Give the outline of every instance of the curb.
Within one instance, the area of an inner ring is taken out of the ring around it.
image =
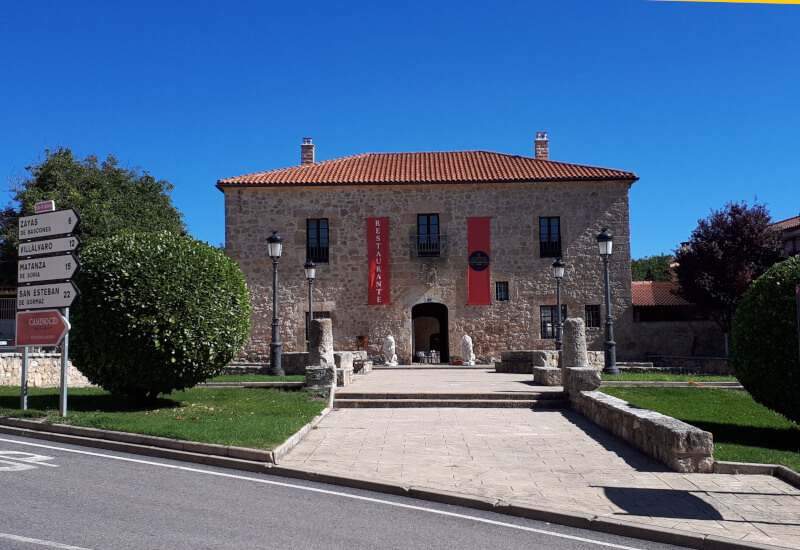
[[[737,475],[767,475],[776,477],[797,488],[800,489],[800,473],[782,465],[718,461],[714,462],[713,473]]]
[[[371,491],[480,510],[605,533],[702,550],[787,550],[785,547],[701,534],[577,512],[564,511],[424,487],[403,485],[354,476],[346,477],[298,468],[277,465],[275,461],[280,459],[292,448],[333,409],[329,407],[274,451],[265,451],[86,428],[57,424],[43,424],[33,421],[0,416],[0,433],[63,443],[246,471]],[[762,474],[773,475],[793,484],[782,475],[800,479],[800,475],[782,466],[744,463],[716,462],[714,473]]]

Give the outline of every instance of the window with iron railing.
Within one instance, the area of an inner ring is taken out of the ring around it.
[[[541,328],[541,339],[556,339],[557,310],[557,306],[551,306],[540,306]],[[561,309],[561,319],[562,325],[567,316],[567,306],[562,304]]]
[[[554,257],[558,258],[562,257],[562,252],[560,228],[560,217],[539,217],[539,224],[540,257]]]
[[[601,316],[600,305],[585,305],[585,328],[601,328]]]
[[[496,301],[509,301],[509,285],[507,281],[496,281]]]
[[[307,235],[306,258],[312,260],[317,263],[327,263],[329,260],[329,230],[328,219],[307,219]]]
[[[439,214],[418,214],[417,256],[422,257],[436,257],[440,256],[440,245]]]

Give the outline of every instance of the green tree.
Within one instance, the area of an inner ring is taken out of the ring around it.
[[[734,317],[732,336],[732,365],[738,379],[756,401],[800,424],[800,352],[798,341],[797,299],[795,295],[795,287],[800,284],[800,254],[773,266],[754,282],[744,295]]]
[[[631,261],[632,280],[637,281],[665,281],[670,279],[670,263],[672,259],[672,255],[662,254],[636,259]]]
[[[26,168],[30,176],[10,185],[10,191],[15,194],[12,203],[0,212],[0,257],[4,262],[3,283],[12,284],[16,283],[17,236],[19,215],[33,215],[35,202],[54,200],[58,209],[74,208],[83,218],[77,232],[86,245],[97,237],[108,237],[126,232],[166,231],[181,234],[187,231],[181,215],[173,205],[169,193],[174,187],[166,180],[157,180],[145,171],[120,167],[112,154],[101,163],[96,156],[91,155],[82,160],[76,159],[69,148],[60,148],[55,151],[46,150],[44,161]]]
[[[192,386],[218,374],[236,357],[248,336],[250,303],[244,277],[237,265],[220,250],[190,237],[161,232],[123,234],[107,239],[96,239],[85,248],[82,255],[83,266],[75,280],[84,293],[74,309],[70,355],[78,369],[94,383],[111,392],[142,398]]]
[[[679,293],[688,300],[708,309],[721,327],[725,336],[726,353],[733,316],[741,297],[755,279],[776,263],[785,258],[785,251],[778,231],[770,227],[771,217],[765,206],[754,202],[751,208],[746,202],[730,202],[721,210],[713,210],[708,218],[699,220],[697,228],[692,232],[689,244],[675,251],[677,265],[676,274],[680,286]]]

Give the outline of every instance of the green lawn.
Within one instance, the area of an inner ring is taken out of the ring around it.
[[[271,449],[282,443],[322,411],[327,406],[327,399],[312,398],[303,391],[288,391],[280,389],[252,388],[195,388],[173,393],[150,404],[132,401],[124,397],[112,396],[103,390],[94,388],[69,389],[68,398],[68,417],[62,418],[58,415],[59,397],[58,388],[29,388],[28,411],[19,410],[20,387],[0,387],[0,416],[9,416],[41,419],[46,422],[59,423],[187,440],[264,449]]]
[[[305,382],[307,378],[303,375],[296,375],[274,376],[259,374],[242,374],[238,375],[222,375],[212,378],[206,382],[268,382],[282,381]]]
[[[728,382],[737,382],[736,378],[732,376],[691,375],[683,374],[642,373],[625,373],[618,375],[601,374],[602,381],[677,381],[682,382],[686,381],[701,382],[721,381]]]
[[[714,456],[715,460],[775,464],[782,464],[800,472],[800,426],[755,402],[747,392],[701,388],[653,388],[603,387],[601,391],[625,400],[635,405],[662,413],[681,420],[713,434],[714,438]]]

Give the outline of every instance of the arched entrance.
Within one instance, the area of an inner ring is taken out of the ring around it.
[[[434,350],[439,352],[440,361],[444,363],[449,362],[448,310],[444,304],[436,303],[423,303],[412,307],[413,353],[415,360],[419,351],[427,353]]]

